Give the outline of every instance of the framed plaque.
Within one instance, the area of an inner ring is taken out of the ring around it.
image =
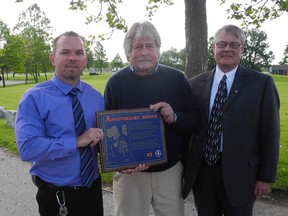
[[[127,109],[96,112],[97,126],[103,130],[104,134],[104,139],[100,143],[100,156],[102,172],[111,172],[135,167],[139,164],[145,164],[151,166],[167,162],[167,158],[164,126],[162,118],[159,112],[155,112],[145,108],[138,109]]]

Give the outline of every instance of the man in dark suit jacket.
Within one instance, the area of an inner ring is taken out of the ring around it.
[[[245,33],[239,28],[233,25],[227,25],[217,31],[214,38],[214,55],[217,65],[214,70],[198,75],[190,80],[194,100],[201,114],[201,120],[200,129],[191,137],[184,181],[183,195],[185,199],[192,188],[198,216],[221,216],[222,214],[232,216],[249,216],[253,214],[253,206],[256,196],[268,194],[271,183],[275,182],[279,151],[279,108],[280,104],[278,94],[271,76],[240,66],[240,59],[243,52],[245,41]],[[209,147],[207,134],[210,114],[219,83],[223,76],[226,75],[227,98],[222,111],[220,120],[219,151],[216,162],[212,163],[204,156],[206,151]]]

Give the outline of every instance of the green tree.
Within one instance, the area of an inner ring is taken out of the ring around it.
[[[266,68],[270,67],[271,63],[274,59],[275,57],[273,54],[273,52],[268,50],[269,48],[269,44],[267,41],[267,34],[264,32],[257,29],[253,29],[248,31],[247,30],[246,36],[247,38],[243,53],[241,59],[241,64],[247,67],[260,71],[263,69],[261,68]]]
[[[20,13],[19,17],[19,21],[14,29],[15,32],[19,32],[25,43],[26,52],[30,54],[29,55],[26,60],[26,81],[28,78],[28,73],[32,73],[37,83],[38,79],[39,71],[46,72],[52,69],[51,65],[48,58],[50,51],[50,46],[52,39],[52,28],[50,25],[50,20],[46,16],[46,15],[40,8],[37,4],[34,4],[28,7],[26,11]]]
[[[8,24],[5,24],[1,19],[0,22],[0,42],[3,41],[7,40],[6,39],[10,34],[10,30],[7,25]]]
[[[7,25],[8,24],[6,24],[0,20],[0,63],[1,75],[4,88],[5,86],[4,68],[4,50],[2,49],[1,48],[6,41],[7,39],[10,35],[10,30]]]
[[[176,68],[182,71],[185,71],[186,60],[186,56],[185,49],[182,49],[178,52],[176,48],[170,48],[172,49],[162,52],[161,56],[160,63],[168,66]]]
[[[87,62],[86,67],[89,69],[93,67],[93,54],[92,50],[88,47],[87,49],[86,47],[86,52],[88,57],[88,61]]]
[[[2,66],[6,71],[21,72],[23,73],[25,70],[25,59],[27,54],[25,51],[24,40],[23,42],[22,38],[16,35],[12,35],[7,38],[7,41],[3,49],[2,56],[1,61],[2,59]]]
[[[108,64],[107,60],[109,59],[106,56],[106,51],[105,51],[103,46],[99,41],[95,43],[97,44],[96,45],[93,50],[94,63],[93,66],[98,69],[100,70],[100,75],[101,75],[104,68],[107,68]]]
[[[286,45],[286,47],[283,53],[283,57],[281,61],[278,63],[281,65],[287,65],[288,63],[288,45]]]
[[[122,59],[120,55],[119,54],[118,52],[112,60],[111,63],[111,68],[112,70],[116,69],[116,71],[125,66],[124,65],[124,64]]]
[[[214,42],[214,37],[210,37],[209,39],[208,46],[208,70],[211,70],[215,68],[216,67],[216,63],[215,61],[213,48]]]
[[[266,20],[270,20],[275,19],[284,14],[287,13],[288,9],[288,0],[252,0],[247,3],[238,1],[236,4],[236,1],[228,4],[229,4],[229,8],[227,10],[229,17],[227,18],[231,19],[242,20],[244,26],[254,26],[258,29]],[[217,0],[222,4],[223,4],[229,1],[227,0]]]
[[[38,81],[38,77],[40,72],[46,72],[52,69],[52,67],[49,61],[49,54],[51,50],[49,45],[45,43],[45,40],[41,35],[37,34],[37,30],[33,27],[32,26],[26,28],[22,30],[21,34],[20,34],[23,39],[25,43],[25,48],[27,53],[29,53],[29,54],[26,59],[26,74],[31,73],[34,77],[37,83]],[[28,79],[28,76],[25,77]]]
[[[52,41],[52,33],[53,29],[51,25],[49,24],[51,23],[50,19],[46,17],[46,13],[40,9],[40,7],[35,3],[30,6],[24,11],[20,13],[19,17],[19,21],[14,28],[14,31],[17,32],[21,33],[22,30],[25,29],[32,27],[36,30],[37,35],[41,36],[47,43],[51,43]]]

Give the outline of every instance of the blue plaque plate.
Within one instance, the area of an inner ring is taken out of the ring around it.
[[[167,162],[166,145],[164,133],[164,127],[162,118],[159,112],[155,112],[145,108],[138,109],[113,110],[96,112],[97,123],[98,127],[103,129],[104,134],[104,138],[100,143],[100,155],[102,172],[106,172],[117,171],[135,167],[139,164],[145,164],[151,166]]]

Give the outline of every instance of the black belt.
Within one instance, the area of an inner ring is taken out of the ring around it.
[[[88,187],[71,186],[60,186],[60,187],[55,185],[51,183],[46,182],[43,180],[38,176],[33,176],[32,174],[32,180],[35,186],[36,186],[40,189],[48,188],[53,189],[60,189],[75,190],[84,189]]]

